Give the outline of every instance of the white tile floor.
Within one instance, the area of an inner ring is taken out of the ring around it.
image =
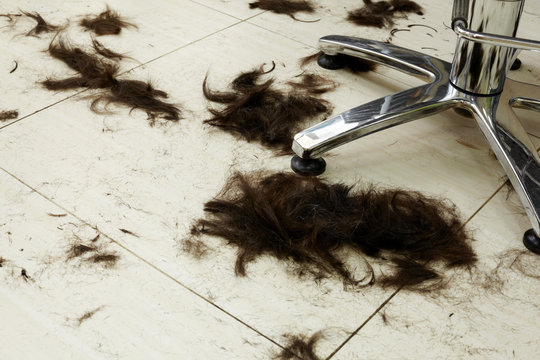
[[[34,23],[23,18],[12,28],[0,16],[0,78],[4,95],[0,100],[0,110],[18,109],[19,119],[0,123],[0,257],[6,260],[0,268],[0,359],[269,359],[287,343],[284,334],[312,334],[320,330],[331,329],[315,349],[321,358],[346,359],[533,359],[540,355],[540,282],[510,269],[503,270],[504,286],[499,292],[480,289],[468,274],[458,274],[445,294],[420,294],[370,287],[354,292],[344,290],[340,281],[329,280],[318,284],[292,277],[284,265],[268,257],[250,265],[246,279],[233,276],[235,251],[216,239],[206,239],[212,244],[211,255],[198,261],[180,250],[180,242],[187,236],[192,220],[202,216],[202,204],[216,194],[232,171],[262,169],[289,171],[289,156],[278,157],[259,145],[246,143],[202,124],[208,115],[201,91],[202,80],[208,71],[210,84],[220,88],[238,73],[275,60],[275,78],[284,80],[299,73],[297,59],[313,53],[320,35],[343,34],[386,40],[389,30],[358,28],[343,20],[347,10],[354,9],[360,1],[320,1],[315,23],[302,23],[285,16],[248,8],[249,0],[163,0],[145,1],[111,0],[107,4],[139,26],[118,36],[102,37],[103,43],[138,60],[123,62],[126,77],[148,79],[185,108],[183,121],[167,127],[149,127],[144,114],[119,108],[113,115],[97,115],[88,110],[87,100],[73,92],[49,92],[35,83],[47,77],[65,73],[65,67],[44,53],[51,36],[21,37]],[[457,204],[475,237],[474,247],[480,258],[476,276],[495,267],[497,254],[520,247],[522,232],[530,227],[516,200],[501,189],[503,171],[492,158],[479,130],[467,119],[449,112],[388,130],[347,145],[328,154],[326,180],[354,183],[360,180],[420,190],[428,194],[447,197]],[[438,30],[416,27],[413,31],[395,33],[393,43],[451,60],[455,37],[442,23],[449,23],[450,2],[421,1],[426,14],[399,20],[397,27],[422,22]],[[326,96],[335,106],[335,113],[408,86],[417,81],[383,68],[361,77],[339,72],[331,73],[341,87]],[[80,15],[102,11],[105,3],[76,0],[0,0],[0,12],[37,11],[53,24],[72,20],[68,36],[80,45],[90,39],[74,25]],[[96,245],[121,257],[112,269],[66,259],[66,251],[78,238],[88,242],[99,234]],[[527,1],[519,36],[538,39],[539,3]],[[522,53],[523,67],[511,77],[540,83],[538,54]],[[540,146],[540,125],[527,122],[533,141]],[[530,258],[531,274],[540,274],[540,259]],[[98,311],[82,322],[77,319],[93,309]],[[20,65],[11,73],[15,60]]]

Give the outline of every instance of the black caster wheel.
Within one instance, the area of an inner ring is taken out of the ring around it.
[[[536,254],[540,254],[540,239],[535,233],[533,229],[530,229],[525,232],[523,239],[523,242],[526,248],[532,252]]]
[[[467,110],[462,108],[457,108],[457,107],[453,109],[455,113],[456,113],[461,116],[469,118],[473,118],[473,116],[471,112]]]
[[[321,174],[325,172],[326,167],[326,163],[323,158],[305,159],[295,155],[291,160],[291,167],[294,172],[301,175],[306,176],[316,176]]]
[[[516,70],[520,69],[520,68],[522,64],[521,60],[517,58],[516,59],[512,65],[510,69],[511,70]]]
[[[345,67],[345,63],[343,60],[343,56],[339,54],[337,55],[331,55],[323,54],[318,57],[317,62],[320,67],[330,70],[334,70],[341,69]]]

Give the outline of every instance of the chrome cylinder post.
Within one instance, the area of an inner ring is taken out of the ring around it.
[[[459,36],[450,75],[450,82],[456,87],[469,93],[480,95],[488,95],[500,93],[503,89],[506,74],[518,50],[508,47],[479,42]],[[469,4],[468,28],[474,31],[499,35],[515,37],[523,8],[524,0],[472,0]]]

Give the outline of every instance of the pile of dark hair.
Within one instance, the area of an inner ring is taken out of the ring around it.
[[[363,0],[364,6],[356,10],[349,12],[347,20],[358,25],[378,27],[378,28],[389,27],[394,24],[394,19],[399,15],[404,15],[408,13],[415,13],[419,15],[423,15],[423,10],[421,6],[415,2],[410,0],[393,0],[372,2],[372,0]]]
[[[105,35],[116,35],[121,32],[122,28],[131,27],[136,27],[136,25],[128,22],[123,18],[116,12],[107,7],[105,11],[95,16],[88,16],[84,18],[80,21],[80,25],[87,30],[92,31],[98,36]]]
[[[101,89],[100,93],[92,95],[91,109],[96,112],[101,112],[99,105],[104,105],[105,110],[108,104],[114,103],[129,106],[131,110],[140,109],[145,110],[152,126],[155,122],[157,117],[161,117],[167,120],[178,121],[180,117],[179,107],[161,100],[167,97],[167,92],[155,89],[150,83],[137,80],[118,79],[117,76],[119,68],[117,64],[106,59],[122,56],[105,48],[100,44],[94,41],[95,53],[89,53],[77,47],[72,47],[65,40],[61,39],[50,44],[48,51],[51,56],[63,62],[79,74],[63,79],[47,79],[41,83],[49,90],[63,90],[80,88]]]
[[[249,8],[259,8],[263,10],[267,10],[279,14],[285,14],[296,20],[295,15],[298,12],[314,13],[314,8],[310,1],[302,0],[260,0],[249,3]]]
[[[317,75],[311,74],[303,74],[299,76],[299,81],[289,81],[288,85],[292,88],[291,91],[284,91],[276,88],[272,78],[261,81],[262,77],[273,71],[275,63],[270,70],[265,72],[262,65],[254,70],[242,73],[235,78],[230,85],[230,90],[223,92],[209,89],[206,76],[203,83],[203,92],[206,99],[225,106],[218,108],[208,108],[213,117],[204,121],[205,123],[222,129],[238,136],[248,141],[256,141],[265,146],[283,153],[290,153],[293,137],[305,121],[316,116],[327,115],[331,112],[331,105],[317,96],[336,87],[335,83]]]
[[[279,173],[267,175],[258,172],[251,174],[234,174],[217,197],[205,204],[206,217],[197,221],[192,228],[192,241],[204,234],[220,237],[238,248],[235,270],[237,275],[246,275],[246,264],[263,255],[269,255],[281,260],[291,261],[310,273],[327,276],[336,275],[347,284],[359,284],[338,255],[338,250],[348,247],[361,254],[382,259],[388,258],[395,267],[394,273],[383,275],[377,282],[383,286],[406,286],[411,289],[420,290],[442,286],[444,280],[434,267],[452,268],[469,266],[477,261],[454,205],[445,201],[427,197],[418,192],[395,189],[377,189],[373,185],[360,190],[343,184],[329,184],[315,177],[303,177],[289,173]]]

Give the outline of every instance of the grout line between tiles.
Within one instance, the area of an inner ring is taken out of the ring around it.
[[[51,104],[45,106],[33,112],[15,120],[5,125],[1,126],[0,125],[0,130],[1,130],[21,121],[28,118],[29,117],[45,110],[53,106],[63,102],[76,96],[87,91],[88,91],[88,89],[84,89],[74,94],[68,96]]]
[[[313,45],[314,44],[309,44],[299,40],[282,34],[276,31],[260,25],[255,23],[254,23],[247,21],[251,19],[254,17],[251,17],[245,20],[245,21],[251,25],[255,26],[261,29],[268,31],[272,33],[296,42],[314,49],[318,50],[318,47]]]
[[[267,12],[267,10],[260,11],[260,12],[256,14],[245,19],[240,18],[236,16],[226,13],[220,10],[203,3],[193,0],[188,0],[191,2],[202,6],[212,10],[231,17],[235,18],[239,20],[246,20],[252,18],[261,14]]]
[[[397,294],[402,288],[403,287],[400,287],[383,302],[365,321],[354,331],[350,334],[348,338],[333,351],[325,360],[329,360],[358,333],[376,314]]]
[[[203,37],[185,44],[175,49],[169,51],[155,58],[151,59],[144,63],[138,65],[132,68],[121,73],[120,75],[126,74],[134,70],[147,65],[148,64],[153,62],[182,49],[195,43],[205,39],[214,35],[222,31],[224,31],[238,25],[243,23],[255,17],[260,15],[261,13],[254,15],[245,19],[240,19],[240,21],[236,22],[221,29],[213,32],[204,36]]]
[[[121,248],[141,261],[145,264],[183,288],[202,300],[204,301],[251,330],[269,341],[280,348],[286,350],[283,346],[273,339],[242,320],[238,317],[208,299],[194,290],[190,288],[174,277],[150,262],[113,238],[85,220],[81,218],[71,211],[49,198],[47,196],[4,168],[0,166],[0,169],[13,178],[40,196],[54,205],[62,209],[63,211],[72,216],[82,223],[97,231],[101,235],[102,235]]]
[[[504,181],[493,193],[492,195],[487,198],[475,212],[471,215],[469,217],[464,223],[463,226],[466,226],[473,218],[475,216],[495,197],[501,190],[505,185]]]

